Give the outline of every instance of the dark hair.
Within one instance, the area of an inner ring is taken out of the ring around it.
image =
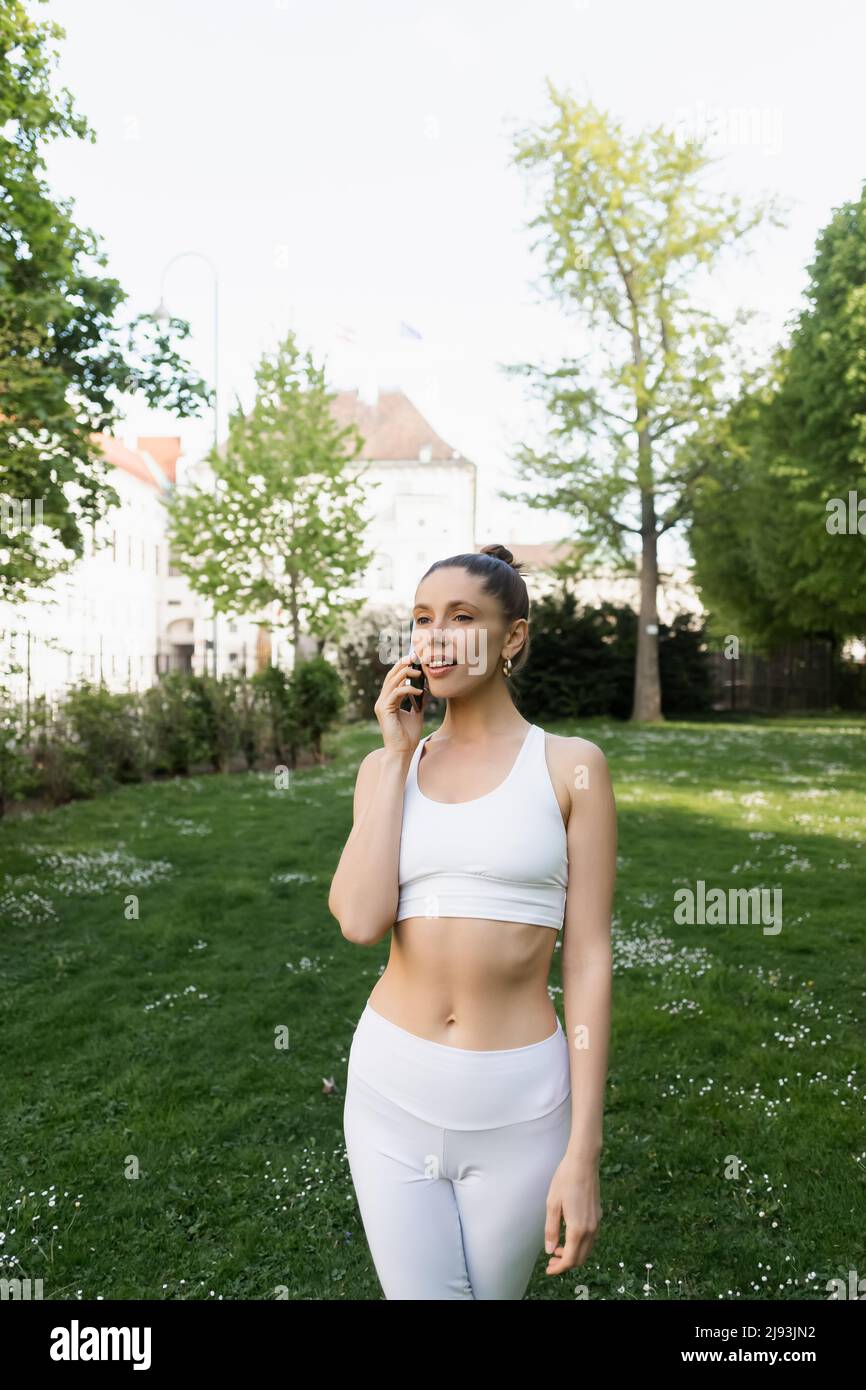
[[[514,562],[512,553],[504,546],[497,544],[483,546],[479,553],[465,553],[435,562],[426,572],[423,578],[438,569],[448,567],[461,567],[471,574],[481,576],[483,591],[496,597],[500,603],[508,625],[518,619],[528,619],[530,604],[528,590],[520,568],[520,562]],[[516,674],[526,663],[529,653],[530,637],[528,632],[523,646],[512,660],[512,674]]]

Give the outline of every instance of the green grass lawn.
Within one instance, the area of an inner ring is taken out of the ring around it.
[[[45,1299],[375,1299],[381,1297],[354,1198],[341,1129],[347,1055],[355,1023],[387,959],[389,938],[371,950],[345,942],[325,900],[350,821],[358,760],[380,740],[375,722],[327,739],[328,766],[298,772],[286,791],[264,774],[213,776],[125,787],[106,797],[0,823],[3,1057],[1,1275],[42,1278]],[[551,1280],[542,1250],[526,1297],[626,1299],[826,1299],[828,1278],[866,1275],[866,1090],[863,1019],[866,984],[862,865],[866,825],[864,723],[853,718],[743,723],[680,722],[646,730],[605,721],[545,726],[557,734],[580,733],[601,744],[612,767],[619,810],[619,868],[614,925],[614,1011],[601,1173],[603,1220],[586,1265]],[[709,887],[783,889],[783,930],[768,935],[759,923],[677,925],[674,892],[700,880]],[[563,1022],[558,945],[549,987]]]

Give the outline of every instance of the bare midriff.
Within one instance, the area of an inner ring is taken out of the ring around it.
[[[494,1050],[522,1047],[545,1040],[557,1030],[557,1016],[547,988],[551,959],[560,934],[552,928],[533,924],[472,918],[406,918],[393,925],[388,965],[369,996],[369,1007],[396,1025],[425,1039],[470,1050]]]

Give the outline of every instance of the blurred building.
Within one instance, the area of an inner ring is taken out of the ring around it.
[[[354,423],[366,441],[360,456],[366,488],[366,514],[369,524],[364,543],[377,556],[353,595],[365,594],[373,603],[406,602],[425,569],[439,557],[473,550],[476,528],[477,466],[440,437],[402,391],[391,389],[363,397],[358,391],[339,392],[332,409],[341,428]]]
[[[57,696],[79,680],[101,679],[113,690],[147,688],[165,671],[252,673],[273,661],[290,669],[295,655],[278,610],[273,610],[274,633],[251,617],[240,621],[214,615],[208,600],[197,597],[169,553],[165,499],[172,487],[210,486],[213,479],[207,462],[183,459],[180,437],[138,437],[134,445],[104,434],[97,436],[120,501],[88,536],[84,558],[22,605],[0,604],[0,646],[5,670],[12,660],[19,669],[10,682],[16,694]],[[365,546],[375,557],[346,598],[363,598],[371,607],[407,610],[419,578],[436,559],[481,548],[476,538],[477,466],[441,437],[400,389],[336,392],[331,409],[339,426],[356,425],[365,441],[361,455],[353,464],[365,485]],[[568,544],[530,545],[513,538],[503,542],[523,564],[531,595],[541,595],[555,584],[550,567],[567,555]],[[601,598],[638,604],[637,581],[602,575],[571,582],[581,600],[597,603]],[[682,607],[701,609],[684,571],[668,578],[659,596],[661,621]],[[317,650],[315,641],[304,638],[301,655]]]
[[[111,467],[111,482],[121,501],[85,534],[85,554],[64,574],[58,575],[23,604],[0,603],[0,647],[3,671],[13,670],[6,682],[17,697],[44,695],[54,699],[79,680],[104,680],[109,689],[142,689],[154,683],[160,673],[173,670],[202,672],[213,668],[213,618],[208,603],[195,596],[171,559],[166,532],[165,494],[176,484],[182,444],[178,437],[139,437],[133,449],[117,437],[98,435],[103,457]],[[232,622],[220,616],[217,631],[218,670],[256,669],[258,630],[255,624]]]
[[[197,597],[169,554],[164,498],[172,487],[209,486],[212,475],[205,461],[184,461],[179,437],[139,437],[134,444],[104,434],[97,436],[120,501],[87,536],[84,557],[23,604],[0,603],[0,639],[4,669],[18,668],[9,683],[17,696],[45,694],[55,698],[77,681],[103,679],[110,689],[143,689],[166,671],[214,671],[214,637],[217,673],[256,671],[272,660],[291,667],[294,649],[278,625],[272,634],[253,619],[233,621],[220,614],[215,623],[209,601]],[[361,461],[367,488],[365,545],[376,552],[374,562],[346,597],[364,597],[375,603],[404,603],[424,568],[444,553],[474,549],[477,467],[444,441],[400,390],[365,396],[353,390],[336,393],[332,409],[339,424],[357,423],[365,440]],[[305,655],[316,643],[304,642]],[[283,615],[273,612],[275,626]]]

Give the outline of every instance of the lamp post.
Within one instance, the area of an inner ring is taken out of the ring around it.
[[[199,251],[186,251],[173,256],[162,268],[160,302],[152,316],[155,321],[162,322],[171,319],[171,314],[165,302],[164,291],[167,272],[175,262],[185,257],[193,257],[203,260],[213,273],[214,303],[214,393],[213,436],[214,452],[218,445],[218,385],[219,377],[218,338],[219,320],[218,273],[211,259]],[[213,625],[213,675],[217,677],[217,608],[214,600]],[[214,480],[214,496],[217,492],[216,474]]]

